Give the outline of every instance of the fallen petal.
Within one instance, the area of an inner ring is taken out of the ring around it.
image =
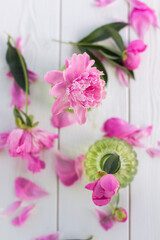
[[[33,208],[35,207],[35,205],[32,205],[24,207],[20,214],[15,218],[12,220],[12,224],[15,226],[20,227],[24,224],[29,217]]]
[[[103,229],[106,231],[110,229],[114,226],[114,221],[111,215],[110,215],[105,212],[98,209],[96,209],[97,215],[98,213],[99,222]]]
[[[59,238],[59,233],[56,233],[52,234],[45,236],[34,239],[36,240],[58,240]]]
[[[8,216],[12,214],[21,206],[22,202],[23,201],[18,201],[14,202],[10,205],[9,205],[5,211],[0,214],[2,216]]]
[[[127,87],[129,87],[129,84],[128,79],[126,79],[124,72],[121,68],[118,67],[116,68],[117,70],[118,77],[120,81],[122,84],[123,85]]]
[[[63,112],[57,115],[53,114],[52,117],[51,121],[53,126],[57,128],[63,128],[71,125],[75,123],[76,121],[76,119],[74,113],[73,113],[69,111],[63,111]]]
[[[116,0],[95,0],[95,3],[97,7],[103,7],[108,5],[115,1]]]

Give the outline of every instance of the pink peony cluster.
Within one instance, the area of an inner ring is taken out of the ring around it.
[[[106,174],[99,179],[101,180],[96,180],[95,182],[87,184],[85,187],[87,189],[93,191],[92,195],[92,199],[95,205],[101,206],[106,205],[111,201],[112,196],[116,194],[118,192],[119,188],[119,183],[114,175],[110,174]]]
[[[58,138],[58,135],[50,133],[48,131],[37,129],[30,129],[26,130],[17,128],[9,132],[0,134],[0,149],[6,146],[8,146],[9,150],[9,153],[11,157],[20,157],[23,159],[27,159],[28,161],[28,170],[34,173],[39,172],[40,170],[45,168],[45,164],[44,161],[40,160],[39,154],[44,148],[49,149],[53,147],[53,143],[56,138]]]
[[[50,91],[52,97],[57,98],[53,105],[52,110],[53,118],[69,108],[73,110],[75,115],[76,121],[80,124],[84,124],[87,119],[87,113],[88,109],[99,106],[106,95],[104,88],[105,82],[101,78],[102,73],[96,67],[92,67],[94,63],[94,60],[90,60],[89,54],[86,53],[82,54],[73,54],[72,58],[66,59],[66,69],[63,71],[52,71],[48,72],[45,76],[45,81],[53,86]]]

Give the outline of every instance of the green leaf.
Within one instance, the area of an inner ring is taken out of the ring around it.
[[[119,168],[120,170],[121,164],[120,157],[116,154],[112,154],[112,155],[108,157],[105,163],[104,162],[103,170],[109,174],[113,174],[117,172],[118,172]]]
[[[20,120],[23,124],[25,123],[21,115],[19,110],[15,104],[13,111],[13,113],[15,117],[16,120],[16,118],[20,119]],[[19,121],[19,120],[16,121],[20,122]]]
[[[23,70],[21,62],[18,54],[18,50],[14,47],[12,45],[10,41],[10,37],[8,37],[8,43],[7,41],[8,47],[6,55],[6,60],[9,66],[11,72],[17,84],[25,91],[25,79]],[[22,59],[27,72],[27,67],[24,59],[22,55]]]
[[[125,47],[122,39],[119,33],[117,32],[119,31],[117,31],[112,28],[108,28],[108,32],[109,32],[111,37],[115,42],[119,49],[123,52],[125,49]]]
[[[30,119],[30,118],[24,111],[20,110],[20,111],[25,117],[26,121],[26,125],[32,127],[32,119]]]
[[[129,24],[127,24],[123,22],[114,22],[116,23],[112,23],[104,25],[96,29],[84,38],[78,42],[90,42],[90,43],[104,40],[109,38],[111,37],[110,33],[111,35],[110,29],[115,29],[113,30],[119,31],[128,25]]]
[[[86,49],[81,47],[79,47],[79,49],[83,54],[83,52],[87,52],[89,55],[91,59],[95,60],[95,64],[94,64],[97,68],[99,71],[103,71],[104,75],[102,76],[107,86],[108,79],[108,75],[106,70],[102,63],[93,53]]]

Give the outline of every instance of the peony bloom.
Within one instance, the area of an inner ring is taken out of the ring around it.
[[[73,185],[76,181],[80,179],[83,173],[82,171],[84,168],[84,162],[85,158],[84,155],[81,155],[76,158],[76,160],[71,159],[63,155],[59,152],[57,152],[54,154],[54,158],[55,164],[56,172],[60,180],[65,186],[69,186]]]
[[[12,73],[10,72],[9,71],[6,75],[10,78],[14,79],[13,80],[11,88],[11,94],[12,98],[10,106],[12,106],[16,105],[19,109],[23,109],[23,107],[25,104],[25,102],[26,98],[25,93],[21,87],[17,84],[13,77]],[[37,81],[39,77],[38,75],[30,70],[26,70],[28,71],[28,74],[29,82],[32,83]],[[16,42],[16,45],[20,52],[22,52],[20,42],[21,42],[21,38],[19,37]],[[30,104],[30,101],[28,101],[28,104]]]
[[[92,67],[94,63],[94,60],[90,60],[89,54],[85,53],[83,54],[75,54],[70,58],[66,60],[66,69],[63,71],[52,71],[48,72],[45,76],[45,81],[53,86],[50,91],[51,97],[57,98],[52,108],[52,112],[54,116],[59,114],[68,108],[73,109],[75,114],[76,119],[79,124],[85,123],[87,119],[87,110],[91,108],[96,107],[101,104],[102,101],[105,97],[106,93],[104,89],[105,82],[100,78],[103,73],[99,71],[96,67]]]
[[[133,7],[133,8],[130,14],[129,19],[132,26],[135,30],[140,38],[143,38],[147,30],[149,29],[150,25],[153,25],[154,27],[158,27],[157,17],[156,16],[155,11],[149,7],[144,3],[141,2],[137,0],[128,0],[130,4],[131,3]]]
[[[113,227],[114,225],[114,220],[112,216],[113,215],[110,215],[105,212],[98,209],[96,209],[97,215],[98,213],[99,222],[102,228],[106,231],[107,231]]]
[[[115,212],[113,217],[115,221],[120,222],[125,222],[127,219],[127,211],[123,208],[117,208],[116,207]]]
[[[143,52],[145,51],[147,47],[142,40],[136,40],[131,42],[130,42],[128,46],[127,46],[125,51],[123,55],[123,62],[124,66],[130,70],[134,70],[137,69],[141,61],[139,53]]]
[[[110,174],[108,174],[103,176],[102,176],[100,180],[96,180],[96,181],[85,186],[86,189],[93,191],[92,198],[93,201],[95,205],[102,206],[108,204],[111,200],[112,196],[116,194],[118,191],[119,187],[119,183],[114,175]]]
[[[42,150],[46,148],[49,149],[53,147],[53,143],[54,141],[58,136],[59,135],[49,133],[48,131],[37,129],[33,129],[35,128],[25,130],[23,129],[17,128],[8,133],[3,134],[5,133],[0,134],[0,139],[2,139],[2,141],[0,141],[0,148],[6,147],[7,145],[9,149],[9,153],[11,157],[21,157],[28,160],[28,170],[29,170],[34,173],[39,171],[45,167],[45,163],[39,159],[39,156],[37,156],[41,151]]]
[[[140,140],[147,137],[151,135],[152,130],[152,126],[149,126],[145,128],[141,129],[135,126],[130,124],[123,120],[119,118],[110,118],[103,124],[102,131],[106,134],[103,136],[108,137],[117,137],[117,138],[125,140],[127,143],[133,146],[142,147],[146,147]]]
[[[95,0],[95,3],[97,7],[103,7],[108,5],[115,1],[116,0]]]

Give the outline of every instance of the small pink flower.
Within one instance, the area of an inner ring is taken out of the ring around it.
[[[117,137],[117,138],[125,140],[127,143],[133,146],[142,147],[146,147],[140,140],[147,137],[151,135],[152,130],[152,126],[149,126],[145,128],[141,129],[135,126],[130,124],[123,120],[119,118],[110,118],[103,124],[102,131],[106,134],[103,136],[110,137]]]
[[[115,211],[115,213],[113,217],[115,221],[120,222],[125,222],[126,221],[128,216],[127,215],[127,211],[123,208],[116,208]]]
[[[96,180],[96,181],[85,186],[86,189],[93,191],[92,198],[93,201],[95,205],[102,206],[108,204],[111,200],[112,196],[116,194],[118,191],[119,187],[119,183],[115,177],[115,176],[111,174],[109,174],[102,176],[103,177],[99,180]]]
[[[97,215],[98,213],[99,222],[102,227],[105,231],[107,231],[113,227],[114,225],[114,221],[112,215],[110,215],[105,212],[98,209],[96,209]]]
[[[45,81],[53,86],[50,91],[50,93],[53,97],[57,99],[53,105],[52,112],[54,115],[58,115],[68,108],[73,109],[78,123],[81,124],[85,123],[87,119],[87,109],[91,108],[96,107],[101,104],[103,98],[105,98],[105,92],[104,88],[105,82],[99,77],[104,74],[95,67],[92,67],[94,63],[94,60],[90,60],[89,54],[85,53],[83,54],[77,54],[79,55],[73,54],[72,58],[66,59],[66,70],[62,71],[52,71],[48,72],[45,76]]]
[[[76,181],[80,179],[82,175],[82,172],[84,164],[84,159],[85,159],[84,155],[80,155],[80,156],[76,158],[76,160],[71,159],[63,155],[59,152],[57,152],[54,154],[54,158],[55,164],[56,172],[60,180],[65,186],[69,186],[73,185]]]
[[[63,128],[71,125],[75,123],[76,123],[76,119],[74,113],[73,113],[69,111],[65,111],[61,112],[61,113],[57,115],[53,114],[52,117],[51,121],[53,126],[56,128]]]
[[[141,61],[139,52],[140,53],[145,51],[147,47],[142,40],[137,40],[130,42],[128,46],[127,46],[123,56],[123,62],[124,66],[130,70],[134,70],[137,69]]]
[[[34,239],[36,240],[58,240],[59,238],[59,234],[57,233],[53,233],[55,234],[52,234],[45,236]]]
[[[41,153],[40,152],[45,148],[49,149],[53,147],[53,143],[54,141],[58,136],[59,135],[49,133],[48,131],[37,129],[30,129],[26,130],[17,128],[8,133],[7,132],[7,136],[5,139],[5,145],[2,140],[2,146],[8,146],[9,148],[9,153],[11,157],[21,157],[28,160],[28,170],[32,171],[33,173],[38,172],[45,167],[45,163],[38,158],[40,157],[36,155]],[[0,134],[0,139],[4,138],[4,134]]]
[[[137,0],[128,0],[130,4],[131,3],[133,7],[133,8],[131,12],[129,17],[130,21],[130,22],[132,26],[135,30],[140,38],[143,38],[148,29],[149,29],[150,25],[153,25],[154,27],[158,27],[158,24],[156,15],[154,10],[149,7],[144,3],[141,2]]]
[[[115,1],[116,0],[95,0],[95,3],[97,7],[103,7],[108,5]]]
[[[116,70],[117,70],[117,74],[119,79],[122,84],[123,85],[127,87],[129,87],[128,79],[126,79],[125,74],[123,70],[121,68],[117,67]]]
[[[7,76],[8,76],[8,77],[13,79],[13,82],[11,88],[11,94],[12,98],[10,106],[16,105],[19,109],[23,109],[23,107],[25,104],[26,98],[25,93],[21,87],[20,89],[20,87],[15,81],[11,72],[9,72],[5,75]],[[39,78],[39,76],[35,73],[30,70],[27,69],[28,73],[29,82],[31,83],[36,82]],[[20,44],[22,39],[19,37],[16,42],[17,48],[18,48],[21,53],[22,51],[21,46]],[[28,99],[28,104],[30,104],[30,102]]]

